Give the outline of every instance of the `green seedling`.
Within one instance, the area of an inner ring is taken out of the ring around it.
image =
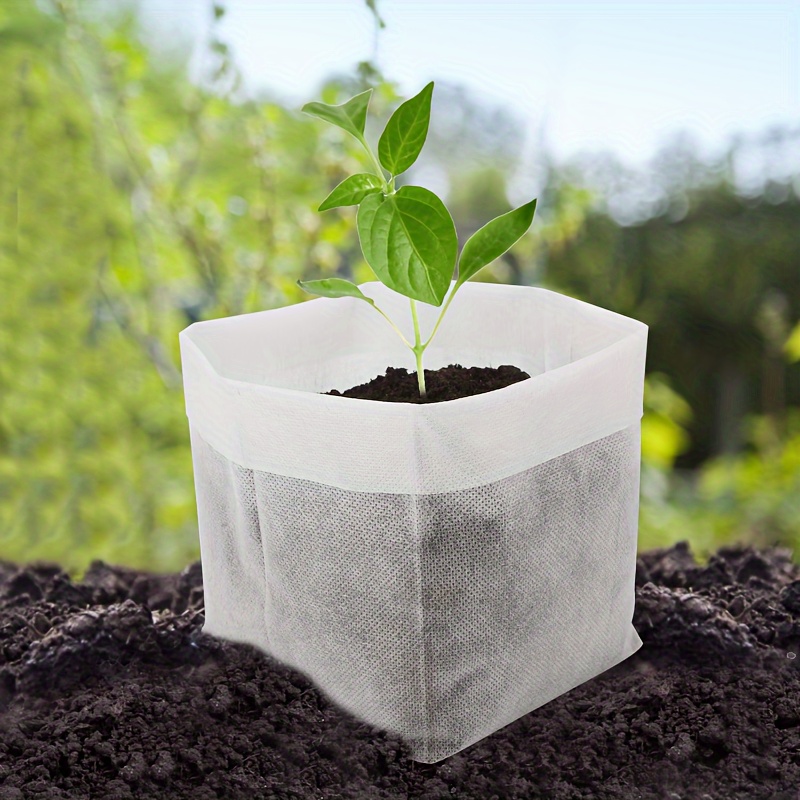
[[[415,357],[420,395],[426,397],[423,357],[460,287],[484,267],[505,253],[531,227],[536,205],[534,200],[487,223],[465,242],[459,258],[457,235],[451,215],[440,198],[426,188],[411,185],[395,186],[395,178],[410,168],[418,158],[427,136],[434,83],[430,82],[419,94],[400,105],[390,118],[379,140],[377,158],[364,135],[371,89],[335,106],[316,102],[306,104],[302,111],[346,130],[359,141],[368,155],[373,172],[360,173],[347,178],[334,189],[319,207],[320,211],[346,206],[358,205],[357,228],[364,257],[380,281],[389,288],[409,298],[414,331],[414,343],[409,342],[395,323],[353,283],[345,279],[335,278],[297,282],[306,292],[330,298],[355,297],[368,303],[386,319]],[[416,301],[442,307],[428,340],[421,340]],[[450,291],[456,267],[459,271]]]

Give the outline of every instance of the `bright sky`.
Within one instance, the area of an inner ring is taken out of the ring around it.
[[[549,146],[559,158],[584,150],[609,149],[634,162],[645,158],[674,130],[689,130],[711,151],[735,132],[757,131],[778,123],[800,124],[800,0],[719,1],[639,0],[632,2],[515,2],[464,0],[378,0],[387,28],[380,35],[378,64],[409,95],[434,78],[463,83],[491,103],[503,102],[534,127],[545,121]],[[227,0],[228,13],[221,28],[251,88],[266,87],[297,106],[312,98],[321,80],[332,72],[345,72],[372,54],[375,26],[362,0]],[[141,0],[154,27],[201,42],[207,30],[210,4],[207,0]]]

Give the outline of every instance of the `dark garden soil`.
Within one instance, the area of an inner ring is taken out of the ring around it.
[[[33,798],[154,798],[158,799],[263,798],[565,798],[786,798],[800,798],[800,656],[800,571],[783,551],[722,550],[705,566],[697,566],[685,546],[643,554],[638,565],[636,625],[645,644],[631,659],[438,765],[412,763],[402,742],[356,721],[327,702],[306,679],[246,646],[227,644],[203,634],[201,571],[196,563],[179,575],[159,577],[95,563],[81,582],[73,582],[57,568],[0,566],[0,799]]]
[[[528,378],[529,374],[514,366],[504,365],[496,368],[488,367],[469,367],[453,364],[436,370],[424,370],[426,389],[426,399],[420,397],[416,372],[410,372],[404,368],[387,367],[386,374],[377,377],[366,383],[343,391],[332,390],[325,394],[388,402],[423,403],[433,403],[457,399],[500,389]]]

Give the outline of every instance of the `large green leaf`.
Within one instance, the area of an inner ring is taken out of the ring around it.
[[[298,280],[297,283],[301,288],[310,293],[316,295],[330,298],[353,297],[364,300],[373,305],[374,301],[362,293],[358,286],[348,280],[339,278],[330,278],[326,279],[307,281]]]
[[[340,105],[330,105],[319,102],[311,102],[304,105],[301,111],[335,125],[343,129],[359,139],[363,137],[370,98],[373,90],[369,89]]]
[[[383,186],[383,181],[376,175],[368,173],[361,173],[349,177],[339,184],[328,196],[319,207],[319,212],[341,206],[357,205],[369,194],[380,191]]]
[[[363,251],[367,261],[381,281],[390,288],[404,295],[436,306],[441,305],[453,275],[457,250],[457,236],[451,216],[440,199],[427,189],[415,186],[404,186],[392,195],[370,194],[361,202],[358,214],[358,231]]]
[[[416,160],[425,142],[428,130],[432,95],[434,83],[430,82],[419,94],[400,105],[389,120],[380,138],[378,149],[381,165],[392,175],[397,175],[406,171]]]
[[[484,267],[505,253],[529,228],[532,222],[536,206],[536,199],[495,219],[486,224],[470,237],[464,246],[459,261],[458,285],[463,284]]]

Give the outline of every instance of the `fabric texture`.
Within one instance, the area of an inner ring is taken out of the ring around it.
[[[182,337],[205,588],[206,631],[223,638],[250,643],[309,676],[332,700],[367,722],[402,736],[418,761],[435,762],[453,754],[628,657],[641,643],[632,625],[638,504],[641,400],[646,329],[638,323],[542,290],[473,285],[456,326],[472,317],[472,336],[459,343],[463,357],[440,359],[475,365],[516,364],[534,375],[530,380],[481,396],[428,406],[380,403],[319,395],[325,388],[345,388],[385,370],[366,359],[347,357],[352,342],[344,334],[352,303],[314,300],[302,306],[321,304],[317,340],[331,337],[330,321],[345,355],[336,368],[313,361],[313,335],[299,341],[258,338],[260,325],[280,316],[286,326],[297,307],[190,326]],[[509,351],[507,330],[498,323],[503,307],[511,330],[537,329],[542,352]],[[397,438],[380,453],[381,423],[384,437]],[[382,288],[367,284],[362,289],[378,299]],[[306,363],[299,372],[285,350]],[[276,424],[294,413],[296,425]],[[570,420],[570,414],[587,414],[590,420]],[[294,435],[309,426],[316,436]]]

